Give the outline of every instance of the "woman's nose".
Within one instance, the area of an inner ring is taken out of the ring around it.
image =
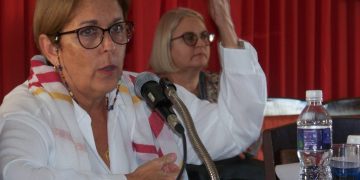
[[[107,32],[104,33],[103,45],[104,49],[111,50],[115,49],[115,43],[112,39],[109,33]]]
[[[205,46],[209,45],[208,40],[206,38],[202,38],[198,37],[198,39],[195,45],[196,46]]]

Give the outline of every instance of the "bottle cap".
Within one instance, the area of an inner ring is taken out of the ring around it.
[[[306,93],[306,99],[321,99],[323,97],[322,92],[322,90],[307,90]]]

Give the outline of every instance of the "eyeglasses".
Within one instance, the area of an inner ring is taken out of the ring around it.
[[[190,46],[195,46],[197,43],[199,38],[198,35],[193,32],[185,32],[185,33],[177,37],[171,39],[171,41],[182,38],[187,45]],[[209,31],[204,31],[200,33],[200,39],[202,39],[205,43],[205,45],[210,45],[210,43],[214,41],[215,35],[212,33],[207,32]]]
[[[106,29],[96,26],[88,26],[80,28],[70,31],[57,33],[55,37],[55,41],[57,44],[60,40],[60,37],[67,34],[76,33],[79,41],[82,46],[86,49],[93,49],[98,47],[102,42],[104,38],[104,35],[106,31],[108,32],[113,42],[117,44],[122,45],[127,44],[130,40],[132,36],[133,28],[134,27],[133,23],[129,21],[124,21],[126,22],[119,22],[112,25]]]

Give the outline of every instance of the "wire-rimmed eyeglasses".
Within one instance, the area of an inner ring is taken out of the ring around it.
[[[193,32],[186,32],[179,36],[171,39],[171,41],[182,38],[187,45],[192,47],[196,45],[198,41],[199,37],[205,42],[205,45],[210,45],[210,43],[214,41],[215,35],[212,33],[207,32],[209,31],[202,31],[199,36]]]
[[[102,42],[104,38],[104,35],[106,31],[108,32],[113,42],[117,44],[122,45],[127,44],[130,40],[132,36],[133,28],[134,27],[133,22],[129,21],[125,21],[121,22],[118,22],[112,25],[105,29],[102,28],[97,26],[89,26],[83,27],[70,31],[57,33],[55,37],[55,41],[57,44],[60,40],[60,37],[67,34],[76,33],[80,44],[86,49],[93,49],[98,47]]]

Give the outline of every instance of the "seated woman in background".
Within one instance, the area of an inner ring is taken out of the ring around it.
[[[181,86],[196,96],[201,99],[207,100],[212,103],[217,103],[219,107],[226,106],[223,102],[227,99],[237,98],[228,106],[237,107],[235,111],[229,111],[230,114],[241,114],[243,125],[258,122],[262,122],[266,95],[266,81],[265,76],[258,62],[256,50],[247,42],[238,39],[234,27],[230,14],[229,1],[225,0],[209,0],[210,15],[219,29],[220,36],[219,51],[222,67],[222,71],[220,77],[216,74],[202,71],[207,67],[210,53],[210,44],[214,38],[214,34],[207,31],[203,18],[198,12],[185,8],[179,8],[166,12],[161,18],[156,30],[150,62],[150,68],[161,77],[165,77],[176,84],[178,87]],[[243,160],[238,163],[242,164],[236,178],[244,178],[259,179],[263,178],[263,164],[259,160]],[[253,139],[238,147],[243,153],[249,147],[250,143],[254,143],[257,139]],[[253,124],[257,126],[257,130],[252,132],[244,129],[244,133],[252,133],[258,138],[262,124]],[[206,119],[200,121],[206,123]]]

